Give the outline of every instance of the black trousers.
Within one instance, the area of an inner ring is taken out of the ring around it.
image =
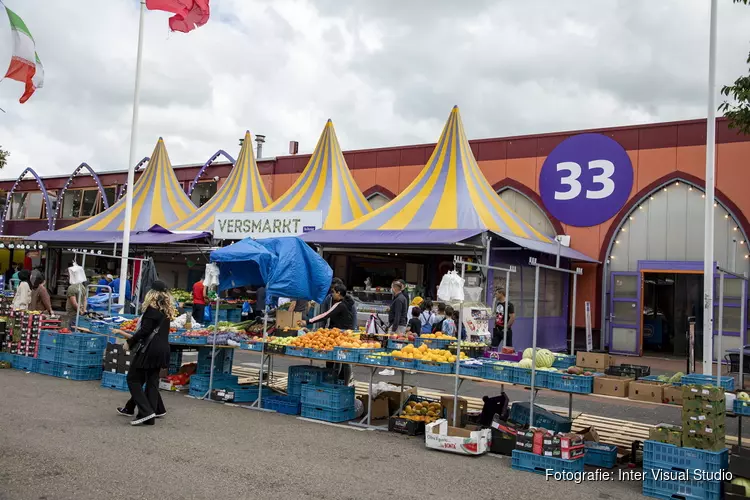
[[[138,409],[138,415],[144,417],[155,413],[159,403],[160,396],[158,390],[160,368],[154,368],[145,369],[141,368],[131,368],[127,377],[128,386],[130,391],[131,397]],[[146,383],[146,387],[145,394],[143,388]]]
[[[205,310],[205,305],[201,304],[193,304],[192,309],[192,317],[194,321],[201,324],[205,324],[204,316]]]
[[[491,347],[498,347],[502,342],[504,335],[503,328],[501,327],[495,326],[493,330],[492,340]],[[509,327],[507,330],[506,346],[512,347],[512,329]]]
[[[161,396],[160,391],[157,392],[158,398],[157,404],[155,408],[156,415],[162,415],[166,413],[166,409]],[[130,413],[134,413],[136,406],[135,400],[131,397],[127,402],[124,407],[126,411]]]

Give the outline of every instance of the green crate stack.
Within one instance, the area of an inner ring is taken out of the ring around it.
[[[712,386],[686,385],[683,389],[682,428],[682,445],[686,447],[712,451],[719,451],[726,448],[726,405],[724,393],[724,389]]]

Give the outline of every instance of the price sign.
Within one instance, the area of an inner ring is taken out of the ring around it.
[[[587,301],[585,303],[585,320],[586,342],[586,349],[588,353],[593,350],[592,322],[591,315],[591,302]]]
[[[580,134],[567,139],[557,146],[546,159],[540,172],[539,187],[542,200],[549,213],[563,223],[579,227],[588,227],[600,224],[608,220],[618,213],[628,199],[633,186],[634,175],[631,161],[627,153],[621,145],[609,137],[599,134]]]

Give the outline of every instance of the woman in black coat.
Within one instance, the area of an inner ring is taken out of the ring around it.
[[[144,311],[137,330],[127,342],[129,347],[137,350],[127,377],[128,386],[130,391],[132,400],[138,408],[138,413],[131,425],[153,425],[158,411],[163,409],[163,404],[159,404],[160,397],[158,388],[160,371],[164,368],[168,368],[170,360],[169,331],[170,323],[176,316],[176,312],[173,299],[167,291],[166,286],[162,281],[155,281],[151,290],[147,293],[143,303]],[[146,383],[146,389],[144,394],[143,387]]]
[[[332,288],[332,307],[326,311],[311,320],[312,323],[316,323],[328,321],[328,327],[343,330],[347,330],[351,329],[353,324],[352,315],[353,299],[347,295],[347,288],[342,284],[335,284]]]

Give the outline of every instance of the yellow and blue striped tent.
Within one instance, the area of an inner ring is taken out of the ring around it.
[[[323,229],[338,229],[344,224],[359,218],[370,212],[371,208],[349,171],[338,141],[332,121],[328,120],[309,162],[298,179],[284,194],[264,210],[269,211],[321,211],[323,215]]]
[[[466,230],[491,231],[500,235],[550,243],[550,239],[536,230],[512,211],[493,189],[481,171],[474,157],[465,134],[458,107],[454,107],[437,144],[427,164],[412,183],[401,193],[389,203],[370,213],[341,227],[350,230]]]
[[[131,225],[130,231],[146,231],[154,225],[166,227],[193,214],[196,209],[177,179],[171,164],[162,138],[159,138],[146,169],[134,185]],[[97,215],[62,229],[60,231],[123,231],[125,222],[125,196],[124,196],[108,209]]]
[[[172,225],[170,229],[178,231],[212,231],[214,223],[215,214],[225,212],[253,212],[260,211],[270,203],[271,199],[261,178],[254,155],[251,134],[247,131],[238,157],[234,167],[219,191],[206,203],[186,219],[180,221]]]

